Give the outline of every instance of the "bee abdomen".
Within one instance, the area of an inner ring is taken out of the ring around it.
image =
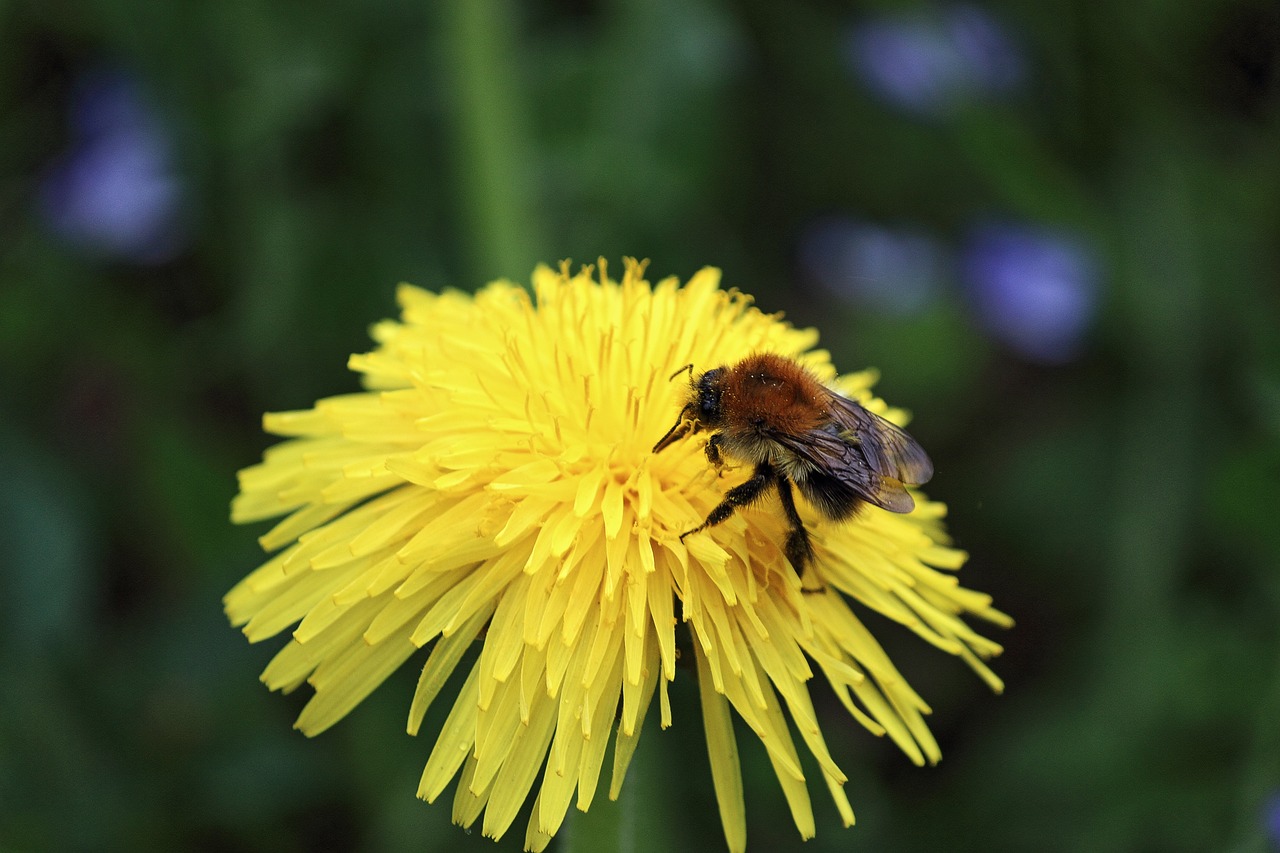
[[[839,478],[815,469],[809,471],[802,477],[794,478],[798,488],[808,501],[827,518],[838,521],[851,517],[865,500],[850,484]]]

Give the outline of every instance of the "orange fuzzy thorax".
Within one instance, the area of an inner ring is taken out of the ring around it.
[[[792,360],[773,354],[764,353],[750,356],[726,371],[720,403],[725,429],[730,432],[761,431],[779,432],[795,435],[817,429],[824,421],[826,409],[825,401],[829,393],[808,371]]]

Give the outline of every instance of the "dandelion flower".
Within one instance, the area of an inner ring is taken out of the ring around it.
[[[679,410],[685,385],[667,380],[681,365],[716,366],[765,350],[794,358],[834,388],[899,423],[904,415],[870,396],[871,371],[837,377],[813,330],[796,329],[719,286],[719,271],[704,268],[682,286],[672,278],[650,286],[642,264],[628,259],[621,281],[610,279],[603,259],[597,269],[536,269],[532,293],[501,280],[472,295],[401,287],[402,320],[374,325],[375,351],[349,360],[368,390],[321,400],[310,410],[267,415],[264,428],[288,439],[267,451],[262,462],[241,472],[231,517],[239,523],[284,516],[260,541],[274,556],[227,593],[226,612],[254,643],[296,626],[261,678],[272,689],[291,691],[306,682],[315,690],[295,725],[309,736],[331,727],[420,649],[429,649],[408,715],[408,732],[415,735],[450,674],[466,660],[469,671],[426,762],[417,794],[434,802],[455,780],[454,822],[500,838],[533,792],[525,848],[542,851],[560,827],[571,804],[585,811],[597,796],[607,745],[614,740],[608,796],[616,799],[656,692],[662,728],[674,722],[667,686],[681,674],[697,678],[714,787],[729,849],[740,852],[747,844],[743,788],[730,709],[762,740],[801,836],[812,837],[816,826],[793,730],[811,753],[846,825],[855,819],[811,701],[810,682],[820,674],[853,718],[872,733],[890,737],[916,765],[939,760],[939,750],[923,719],[930,708],[906,683],[857,614],[859,608],[888,616],[969,665],[996,691],[1001,683],[982,661],[1001,649],[965,624],[966,615],[1008,625],[987,595],[960,587],[954,573],[967,558],[942,532],[943,505],[916,494],[916,510],[903,516],[868,506],[849,523],[829,524],[802,505],[827,590],[807,593],[784,555],[786,521],[767,501],[681,543],[680,534],[701,522],[743,471],[716,475],[695,438],[651,453]],[[677,667],[677,631],[687,631],[694,665]]]

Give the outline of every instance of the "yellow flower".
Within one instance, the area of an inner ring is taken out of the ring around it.
[[[689,630],[717,801],[730,850],[746,848],[745,807],[730,708],[761,738],[802,837],[816,832],[809,796],[787,715],[815,759],[846,826],[855,820],[810,699],[809,680],[820,673],[855,719],[874,734],[887,734],[917,765],[938,760],[939,750],[922,717],[930,709],[897,672],[849,602],[883,614],[967,663],[997,691],[1001,681],[981,662],[1001,649],[969,628],[963,615],[1009,624],[986,595],[960,587],[953,573],[967,558],[942,533],[943,505],[917,495],[915,512],[901,516],[869,506],[847,524],[826,523],[802,506],[828,591],[808,594],[783,554],[787,522],[767,501],[681,543],[679,535],[700,522],[742,472],[715,473],[695,438],[655,455],[650,450],[675,419],[688,383],[667,379],[687,362],[705,370],[765,350],[796,358],[823,380],[897,422],[904,416],[870,396],[871,371],[838,378],[813,331],[796,329],[719,286],[719,271],[704,268],[682,287],[672,278],[650,287],[642,264],[628,260],[621,282],[609,279],[603,259],[598,271],[539,268],[533,278],[535,299],[510,282],[493,282],[474,296],[400,288],[403,321],[375,325],[376,350],[350,359],[368,391],[321,400],[311,410],[267,415],[265,428],[290,439],[267,451],[262,463],[242,471],[231,517],[241,523],[285,515],[260,543],[275,555],[225,596],[227,615],[255,643],[299,623],[262,676],[271,689],[315,688],[296,725],[313,736],[337,722],[420,648],[431,647],[409,712],[408,732],[416,734],[428,708],[473,643],[480,649],[427,760],[417,795],[432,802],[457,778],[453,820],[497,838],[505,833],[533,789],[537,791],[525,847],[541,851],[560,827],[572,802],[585,811],[594,800],[611,731],[616,730],[609,796],[616,798],[656,690],[663,729],[673,723],[667,685],[679,676],[676,630]]]

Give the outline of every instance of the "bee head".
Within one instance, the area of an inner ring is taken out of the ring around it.
[[[722,420],[721,399],[724,381],[725,368],[721,367],[707,371],[692,381],[693,396],[687,408],[693,410],[689,412],[701,427],[718,427]]]
[[[721,425],[723,416],[721,406],[725,367],[715,368],[695,377],[690,363],[673,374],[671,378],[688,371],[690,378],[690,395],[675,424],[655,446],[653,452],[658,452],[686,435],[696,433],[705,428],[715,428]]]

